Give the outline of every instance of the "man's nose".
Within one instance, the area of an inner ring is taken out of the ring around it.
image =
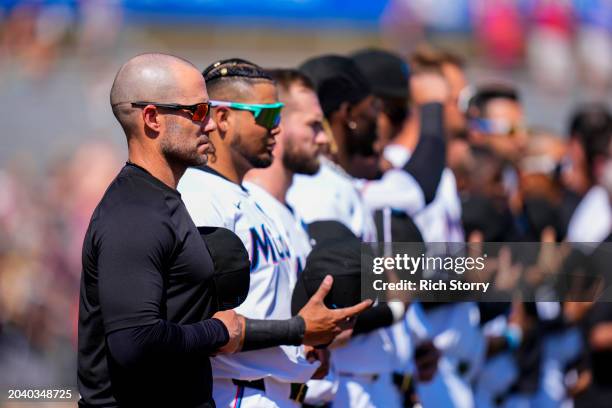
[[[204,132],[207,133],[217,130],[217,126],[211,115],[209,115],[201,122],[201,126]]]

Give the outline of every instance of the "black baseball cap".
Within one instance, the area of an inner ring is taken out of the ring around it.
[[[308,234],[311,239],[312,246],[321,245],[325,242],[343,240],[354,240],[359,238],[344,224],[338,221],[332,220],[322,220],[320,221],[315,221],[307,225],[307,230]]]
[[[342,103],[347,102],[354,105],[358,103],[372,93],[369,82],[352,59],[344,56],[336,55],[324,55],[309,59],[300,65],[299,70],[309,78],[313,83],[317,92],[323,111],[326,117],[338,109]]]
[[[408,99],[409,95],[409,84],[410,72],[408,64],[398,55],[384,50],[372,48],[356,51],[351,57],[369,82],[373,92],[377,96],[384,98],[397,98]]]
[[[227,229],[219,227],[198,227],[201,237],[205,242],[213,261],[214,267],[214,273],[213,278],[215,289],[215,296],[218,310],[227,310],[235,308],[244,302],[248,294],[250,283],[250,263],[248,253],[241,239],[234,233]]]
[[[345,227],[346,230],[337,226],[342,224],[335,221],[324,221],[317,226],[318,232],[330,231],[330,234],[325,239],[319,238],[306,260],[306,266],[298,278],[292,297],[292,314],[296,315],[318,289],[326,275],[332,275],[334,279],[332,287],[324,301],[328,308],[339,308],[353,306],[361,301],[361,267],[362,257],[372,257],[366,246],[362,249],[362,242]],[[346,234],[347,230],[351,235]]]

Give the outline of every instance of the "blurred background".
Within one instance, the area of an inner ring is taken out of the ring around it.
[[[566,139],[570,114],[579,103],[596,101],[612,104],[612,0],[350,0],[13,0],[0,0],[0,365],[0,391],[15,386],[74,386],[76,373],[76,325],[82,241],[91,214],[106,187],[126,159],[125,140],[111,112],[108,100],[112,78],[121,64],[135,54],[152,51],[166,52],[184,57],[202,69],[217,59],[238,56],[267,67],[296,66],[310,56],[325,53],[346,54],[369,45],[385,48],[406,57],[424,44],[453,51],[464,59],[467,81],[474,85],[493,80],[514,84],[520,92],[528,126],[544,130],[562,140]]]

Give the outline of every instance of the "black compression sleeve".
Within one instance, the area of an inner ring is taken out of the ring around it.
[[[290,319],[284,320],[269,320],[245,319],[245,337],[242,351],[257,350],[282,345],[301,345],[303,340],[305,331],[305,323],[302,317],[298,315]]]
[[[394,321],[393,313],[387,304],[380,304],[366,310],[357,316],[357,319],[353,331],[353,336],[368,333],[380,328],[392,325]]]
[[[446,164],[446,154],[443,115],[443,108],[441,104],[437,103],[429,103],[420,107],[420,132],[419,141],[410,159],[405,165],[403,169],[412,175],[419,184],[423,192],[426,204],[430,203],[434,199],[442,173]]]
[[[136,366],[143,362],[161,356],[167,356],[195,354],[212,354],[229,341],[229,334],[224,324],[219,320],[214,318],[191,324],[181,325],[162,320],[153,325],[139,326],[115,331],[106,336],[109,350],[114,360],[124,367]]]

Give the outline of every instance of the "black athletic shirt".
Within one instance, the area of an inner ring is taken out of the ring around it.
[[[228,341],[228,329],[218,320],[210,318],[214,311],[212,286],[213,264],[207,248],[191,219],[177,191],[167,186],[143,169],[128,162],[111,184],[94,212],[84,241],[82,257],[83,266],[80,291],[78,365],[78,383],[81,396],[80,407],[176,406],[187,407],[213,407],[211,370],[208,356]]]

